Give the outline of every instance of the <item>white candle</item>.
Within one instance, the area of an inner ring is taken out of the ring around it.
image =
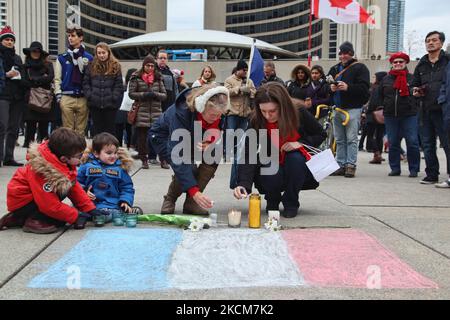
[[[277,211],[273,210],[275,211],[268,211],[269,220],[271,218],[275,220],[280,221],[280,213],[281,212]]]
[[[231,210],[228,214],[228,225],[231,227],[240,227],[241,221],[241,212],[239,211]]]

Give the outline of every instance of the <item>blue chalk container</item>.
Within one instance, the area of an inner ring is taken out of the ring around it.
[[[134,228],[138,225],[137,224],[138,215],[134,214],[128,214],[127,216],[126,214],[125,221],[126,227],[130,228]]]

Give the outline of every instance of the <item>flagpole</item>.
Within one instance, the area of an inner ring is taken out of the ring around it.
[[[310,3],[310,9],[309,22],[309,26],[308,45],[308,67],[311,67],[312,55],[312,51],[311,53],[312,47],[312,24],[313,6],[313,1],[315,0],[311,0]]]
[[[254,49],[256,45],[256,39],[253,39],[253,42],[251,48],[249,63],[249,66],[247,74],[246,86],[248,87],[249,85],[249,81],[251,73],[252,62],[254,57]]]

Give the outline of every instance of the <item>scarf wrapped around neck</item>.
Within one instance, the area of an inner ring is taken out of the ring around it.
[[[213,130],[209,132],[205,138],[205,142],[206,141],[213,143],[220,137],[214,134],[218,134],[221,130],[220,131],[220,126],[221,118],[217,119],[214,123],[209,123],[203,118],[202,113],[198,112],[196,114],[196,121],[201,121],[202,128],[204,131]]]
[[[298,141],[301,137],[301,136],[296,130],[293,132],[287,137],[281,137],[281,134],[279,137],[278,141],[272,137],[272,130],[279,129],[278,124],[277,122],[273,123],[270,123],[266,121],[266,125],[268,136],[270,137],[271,141],[276,148],[280,150],[279,161],[280,164],[283,165],[285,161],[286,156],[286,152],[285,151],[281,151],[280,148],[285,144],[289,142],[298,142]],[[311,159],[311,156],[303,146],[302,145],[298,150],[305,158],[307,161]]]
[[[407,79],[408,72],[407,68],[403,70],[392,70],[388,73],[396,78],[393,87],[399,91],[401,97],[411,96],[410,95]]]
[[[3,64],[5,72],[9,72],[15,64],[14,60],[15,54],[15,49],[13,48],[8,48],[0,44],[0,53],[2,54]]]
[[[154,81],[154,74],[153,72],[147,73],[144,72],[141,77],[142,79],[146,84],[150,86],[153,85]]]
[[[85,50],[83,46],[79,46],[81,47],[75,49],[74,47],[70,46],[69,47],[68,52],[72,58],[73,64],[79,68],[73,68],[71,80],[72,84],[81,86],[82,82],[82,75],[84,71],[84,63],[83,58]]]

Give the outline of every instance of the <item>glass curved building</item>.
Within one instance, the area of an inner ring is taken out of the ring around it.
[[[87,47],[93,49],[98,42],[105,42],[109,44],[150,32],[161,31],[166,29],[166,24],[167,0],[78,0],[81,16],[81,25],[84,31],[84,40]]]
[[[252,37],[272,44],[289,51],[297,53],[302,57],[307,57],[308,51],[309,17],[311,0],[258,0],[246,1],[226,0],[226,31]],[[312,26],[312,45],[313,55],[322,56],[322,53],[328,51],[328,42],[322,40],[329,37],[324,38],[324,31],[329,29],[328,22],[322,20],[314,19]],[[208,14],[208,10],[205,10],[205,14]],[[207,7],[207,0],[205,4]]]

